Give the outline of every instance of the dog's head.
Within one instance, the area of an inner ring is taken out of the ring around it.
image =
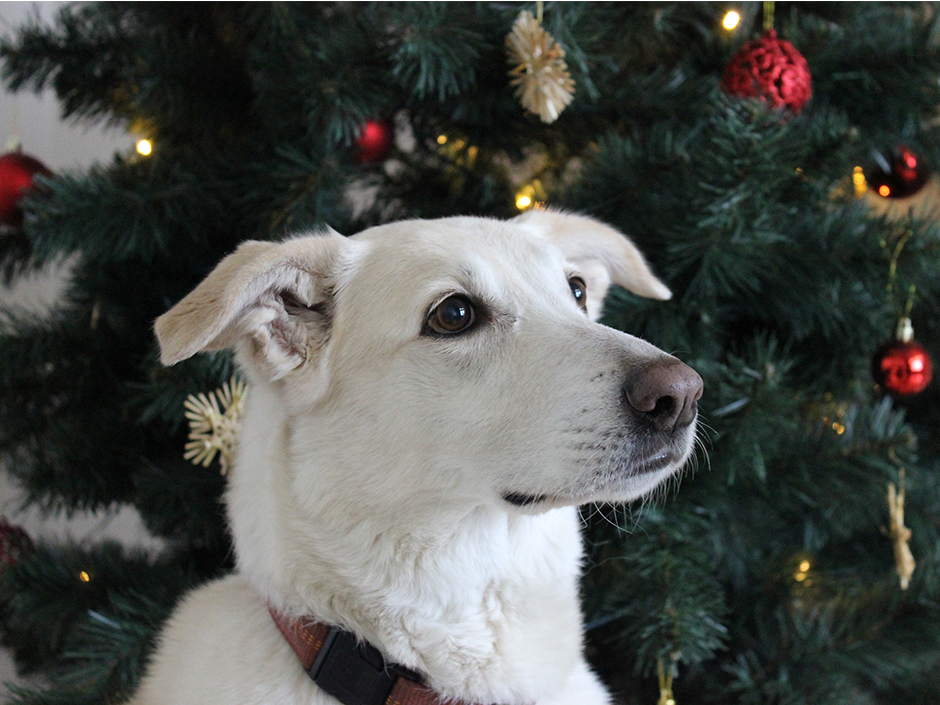
[[[671,293],[652,273],[637,249],[621,233],[588,218],[550,211],[534,211],[507,222],[478,218],[406,221],[373,228],[348,239],[332,232],[275,243],[246,242],[156,324],[164,363],[171,365],[201,351],[233,347],[252,385],[245,424],[265,425],[281,444],[300,493],[329,493],[331,483],[354,483],[356,500],[364,508],[394,503],[419,510],[430,504],[493,503],[512,511],[538,511],[562,504],[629,500],[647,492],[685,463],[691,451],[701,380],[689,367],[645,342],[597,323],[605,293],[612,281],[641,296],[667,300]]]

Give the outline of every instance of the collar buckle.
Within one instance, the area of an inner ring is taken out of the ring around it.
[[[332,627],[308,672],[308,674],[319,687],[346,705],[384,705],[400,673],[387,666],[381,653],[368,643],[359,642],[353,634]]]

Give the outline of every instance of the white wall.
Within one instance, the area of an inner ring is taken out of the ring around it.
[[[34,156],[54,172],[86,167],[96,161],[109,161],[114,152],[131,150],[135,142],[131,135],[119,128],[105,129],[99,126],[62,122],[59,107],[53,92],[49,90],[37,95],[31,92],[21,92],[15,96],[4,90],[0,96],[0,147],[5,146],[12,134],[18,131],[24,153]],[[67,3],[59,2],[0,2],[0,33],[7,36],[33,16],[38,15],[45,22],[51,22],[58,10]]]

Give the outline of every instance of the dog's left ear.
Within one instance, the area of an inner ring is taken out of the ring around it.
[[[528,227],[545,237],[562,250],[568,260],[579,268],[579,272],[585,279],[588,297],[587,304],[589,314],[594,320],[600,316],[603,300],[611,283],[615,283],[640,296],[661,300],[671,299],[672,294],[668,287],[655,276],[641,253],[626,236],[607,225],[588,217],[551,210],[531,210],[517,217],[513,221]]]
[[[331,231],[316,236],[301,238],[280,243],[248,241],[224,259],[208,277],[170,310],[156,320],[155,329],[161,350],[161,362],[171,366],[202,351],[235,347],[240,361],[270,379],[278,379],[313,358],[329,339],[332,321],[333,295],[338,261],[351,243],[339,234]]]

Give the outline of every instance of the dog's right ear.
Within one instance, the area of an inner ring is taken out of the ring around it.
[[[672,295],[668,287],[655,276],[642,254],[625,235],[605,224],[585,216],[550,209],[546,210],[530,210],[512,220],[529,228],[546,238],[562,250],[569,261],[578,265],[587,283],[587,311],[594,321],[600,316],[604,298],[610,284],[615,283],[640,296],[661,300],[668,300]]]
[[[270,379],[278,379],[308,361],[328,341],[332,319],[334,280],[341,254],[351,243],[333,230],[323,234],[279,243],[248,241],[224,259],[201,284],[156,321],[155,328],[161,351],[161,362],[172,365],[203,351],[237,347],[240,359],[256,368]]]

